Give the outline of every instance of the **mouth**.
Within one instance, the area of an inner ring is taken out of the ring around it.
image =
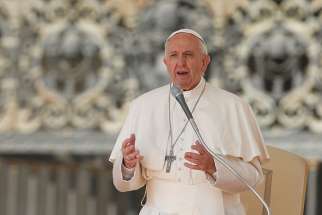
[[[176,74],[180,76],[185,75],[189,74],[188,73],[188,71],[177,71]]]

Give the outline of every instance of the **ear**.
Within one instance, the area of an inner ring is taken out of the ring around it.
[[[164,56],[163,61],[163,62],[167,69],[169,69],[169,65],[168,60],[166,56]]]
[[[204,73],[206,70],[208,66],[211,61],[211,59],[209,55],[207,54],[203,56],[202,65],[202,72]]]
[[[170,72],[170,70],[167,58],[165,56],[163,59],[164,66],[165,64],[166,69],[168,72],[169,74]]]

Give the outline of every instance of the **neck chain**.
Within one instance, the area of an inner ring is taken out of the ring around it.
[[[165,163],[167,163],[166,170],[167,173],[170,172],[172,163],[176,158],[176,157],[174,154],[174,148],[178,141],[180,137],[181,137],[189,122],[187,119],[187,121],[177,137],[173,143],[173,136],[172,127],[171,116],[170,97],[170,90],[169,92],[169,97],[168,101],[169,107],[168,105],[169,115],[168,113],[169,121],[169,130],[170,146],[170,150],[169,154],[166,154],[165,159]],[[205,90],[206,86],[206,82],[205,82],[201,93],[200,94],[192,109],[192,113],[194,112]],[[168,144],[167,147],[166,151],[168,152]],[[170,87],[171,89],[171,85],[170,83]]]

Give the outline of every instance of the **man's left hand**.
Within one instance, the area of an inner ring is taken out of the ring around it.
[[[184,158],[191,163],[186,162],[183,164],[187,167],[192,169],[205,171],[207,173],[212,175],[215,171],[216,173],[216,166],[213,158],[207,150],[197,141],[196,141],[194,145],[191,146],[191,149],[195,150],[199,153],[190,152],[186,152]]]

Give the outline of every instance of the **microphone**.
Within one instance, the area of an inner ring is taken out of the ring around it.
[[[194,120],[194,119],[191,112],[188,107],[184,98],[182,91],[178,86],[174,85],[173,85],[170,90],[171,93],[180,105],[185,113],[190,123],[200,142],[205,148],[213,157],[216,161],[220,163],[240,181],[247,186],[262,204],[266,210],[267,214],[267,215],[271,215],[271,210],[267,204],[259,194],[235,169],[228,164],[224,158],[224,155],[217,153],[214,152],[207,146],[202,137],[198,127]]]
[[[193,118],[192,114],[187,105],[181,89],[175,85],[173,85],[170,90],[172,95],[174,96],[182,108],[186,115],[188,119],[188,120],[193,119]]]

